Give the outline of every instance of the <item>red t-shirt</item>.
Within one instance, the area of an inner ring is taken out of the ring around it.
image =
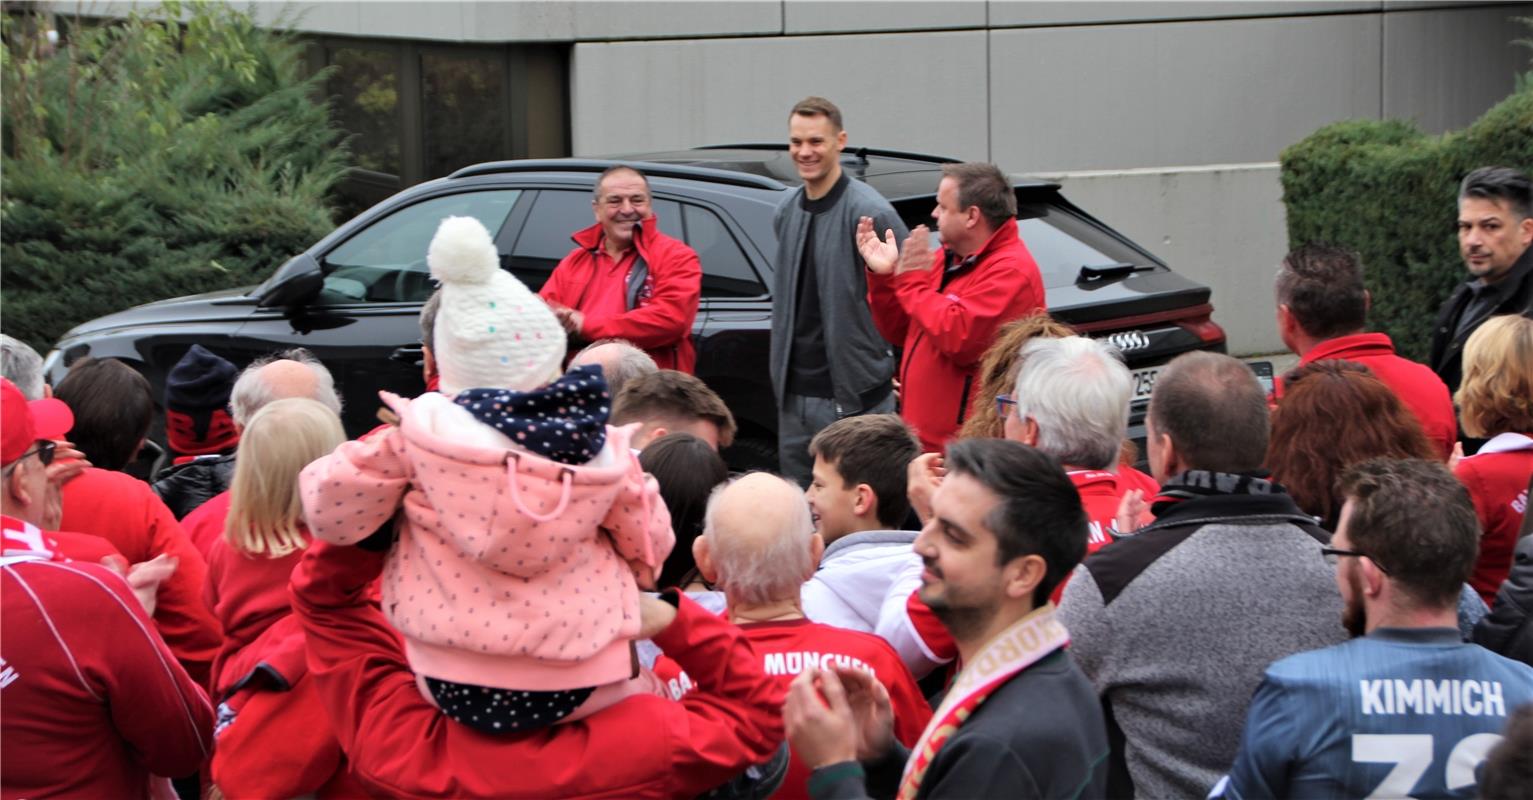
[[[151,775],[178,776],[196,772],[212,752],[213,710],[207,699],[152,628],[143,609],[123,579],[106,568],[91,564],[7,558],[0,570],[0,624],[4,631],[0,669],[3,703],[0,707],[0,771],[4,777],[0,798],[51,796],[131,798],[149,798]]]
[[[231,506],[232,493],[226,490],[203,503],[181,520],[181,525],[188,538],[206,560],[210,560],[214,542],[222,538],[226,520]]]
[[[205,684],[221,639],[221,630],[201,599],[206,570],[204,558],[192,544],[173,515],[148,484],[127,474],[91,467],[62,486],[63,516],[60,528],[100,536],[115,546],[130,563],[141,563],[166,552],[179,560],[175,572],[160,585],[154,622],[167,644],[195,679]]]
[[[912,674],[886,642],[874,635],[814,622],[807,619],[785,621],[745,623],[738,625],[761,659],[761,666],[768,679],[776,684],[784,698],[793,679],[807,667],[838,668],[859,668],[870,671],[888,691],[894,715],[894,735],[903,745],[912,746],[923,732],[932,712]],[[807,782],[812,771],[793,754],[782,787],[772,796],[781,800],[808,799]],[[661,655],[653,668],[676,700],[693,688],[690,679],[673,660]]]

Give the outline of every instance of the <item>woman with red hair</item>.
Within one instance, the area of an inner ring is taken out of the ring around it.
[[[1322,360],[1298,368],[1284,377],[1284,395],[1273,413],[1266,464],[1274,479],[1287,488],[1300,508],[1319,518],[1326,530],[1335,530],[1342,502],[1336,482],[1348,466],[1376,457],[1439,459],[1414,416],[1403,405],[1393,391],[1364,366],[1346,361]]]

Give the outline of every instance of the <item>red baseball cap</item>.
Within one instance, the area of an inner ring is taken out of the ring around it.
[[[51,398],[28,401],[9,379],[0,379],[0,466],[8,466],[25,454],[39,439],[61,439],[72,427],[74,419],[71,411],[64,402]]]

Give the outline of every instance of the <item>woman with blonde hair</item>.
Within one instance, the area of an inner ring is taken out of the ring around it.
[[[1515,315],[1494,317],[1481,325],[1467,340],[1463,353],[1463,379],[1455,396],[1463,432],[1470,437],[1489,439],[1474,456],[1463,458],[1454,465],[1454,473],[1469,491],[1482,527],[1480,553],[1469,583],[1491,604],[1499,587],[1509,574],[1518,532],[1526,513],[1530,478],[1533,474],[1533,320]]]
[[[212,780],[224,796],[352,796],[360,790],[347,775],[344,759],[311,682],[306,679],[305,640],[288,603],[287,582],[311,540],[303,521],[297,477],[303,468],[346,441],[342,425],[334,410],[309,398],[290,398],[268,403],[248,421],[237,449],[229,509],[222,537],[211,544],[204,599],[225,630],[225,640],[214,662],[211,697],[219,704],[218,744],[212,764]]]
[[[1060,338],[1076,335],[1073,329],[1044,313],[1037,313],[1007,323],[999,330],[996,339],[983,355],[979,366],[980,386],[973,399],[970,412],[959,430],[958,438],[1000,438],[1004,436],[1004,416],[997,412],[996,397],[1010,392],[1015,384],[1019,367],[1019,358],[1023,345],[1035,337]]]

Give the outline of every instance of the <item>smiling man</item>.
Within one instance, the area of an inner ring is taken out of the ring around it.
[[[631,167],[616,165],[601,173],[594,190],[592,203],[596,224],[571,235],[576,247],[556,267],[539,293],[555,312],[567,331],[582,344],[608,338],[624,339],[647,352],[659,367],[693,373],[696,356],[690,333],[700,300],[701,272],[698,256],[690,246],[661,232],[652,208],[650,189],[645,175]]]
[[[804,184],[779,204],[773,221],[778,245],[775,261],[770,357],[770,374],[779,409],[779,454],[781,474],[807,487],[811,479],[812,461],[807,447],[816,433],[838,419],[859,414],[893,412],[896,405],[892,382],[895,364],[891,348],[875,327],[865,299],[867,291],[866,271],[855,241],[858,220],[866,216],[904,236],[906,229],[887,200],[861,181],[854,181],[842,171],[840,158],[847,141],[840,109],[824,98],[810,96],[794,106],[789,115],[789,153]]]
[[[1461,379],[1462,347],[1477,327],[1493,315],[1517,314],[1533,318],[1533,184],[1527,174],[1505,167],[1483,167],[1468,174],[1461,183],[1457,225],[1461,255],[1472,279],[1459,287],[1441,307],[1433,335],[1430,364],[1452,392],[1457,390]]]

